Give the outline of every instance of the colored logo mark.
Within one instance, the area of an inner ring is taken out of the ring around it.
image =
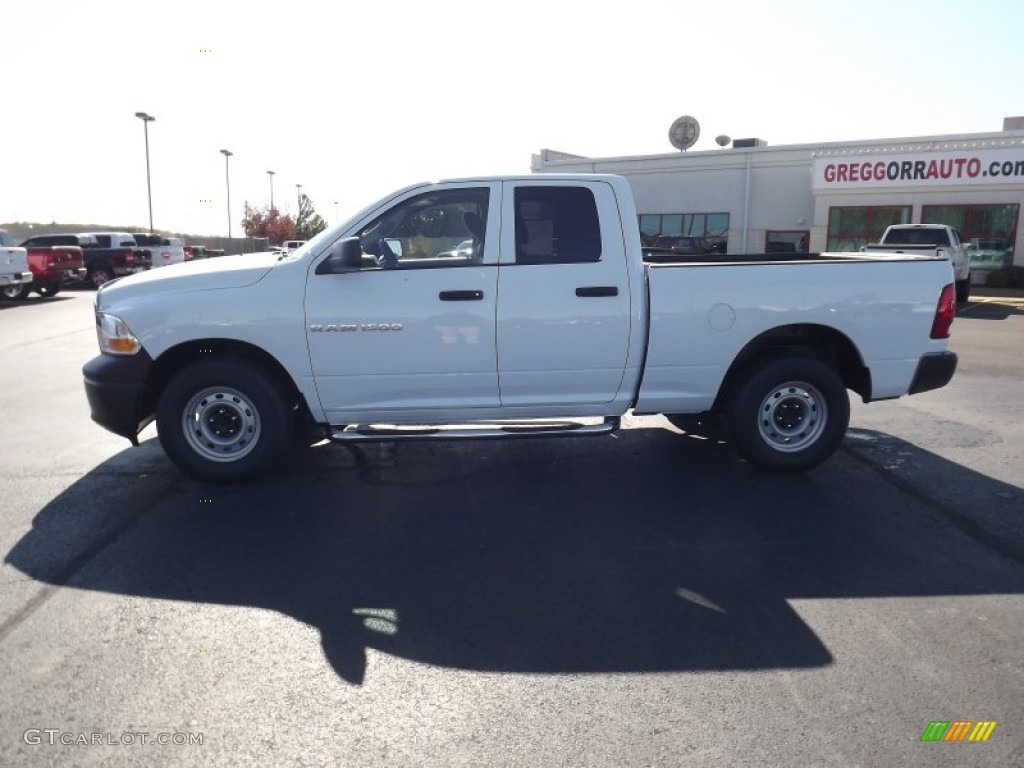
[[[921,741],[936,742],[941,741],[960,742],[964,741],[979,742],[988,741],[998,721],[930,721],[920,739]]]

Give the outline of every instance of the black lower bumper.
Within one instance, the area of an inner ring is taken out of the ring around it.
[[[144,395],[147,377],[154,363],[144,350],[134,355],[128,356],[98,355],[83,366],[84,385],[93,420],[110,431],[124,437],[137,444],[136,436],[153,418],[154,414],[145,407]]]
[[[949,383],[956,369],[958,359],[956,353],[948,352],[925,354],[920,360],[909,390],[909,394],[915,394],[940,388]]]

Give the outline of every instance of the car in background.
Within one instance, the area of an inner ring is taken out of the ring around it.
[[[1008,237],[976,237],[971,239],[967,247],[971,268],[984,269],[1007,269],[1012,265],[1013,253],[1013,248]]]
[[[14,246],[5,230],[0,230],[0,294],[3,298],[12,299],[23,297],[32,281],[33,277],[29,267],[26,248]]]
[[[87,281],[97,288],[115,278],[148,270],[152,263],[150,251],[137,246],[133,237],[127,233],[92,233],[70,234],[64,233],[37,235],[30,238],[21,245],[31,250],[39,247],[64,246],[76,246],[82,249]]]
[[[133,236],[138,246],[146,248],[151,252],[152,267],[166,266],[172,264],[182,263],[186,260],[183,239],[174,237],[165,237],[161,235],[150,233],[134,233]]]
[[[436,257],[472,257],[473,253],[473,239],[468,239],[459,243],[454,249],[438,253]]]
[[[87,275],[82,248],[76,245],[24,245],[27,252],[29,270],[32,272],[32,282],[16,288],[9,286],[4,289],[4,297],[10,299],[18,299],[26,297],[32,291],[45,298],[54,296],[62,290],[65,284],[77,282],[84,279]]]
[[[284,240],[282,243],[282,249],[288,252],[295,250],[307,242],[306,240]]]

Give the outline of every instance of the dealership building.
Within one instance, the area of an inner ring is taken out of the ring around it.
[[[546,149],[533,156],[532,171],[558,173],[578,172],[619,174],[628,180],[635,196],[642,239],[650,245],[661,235],[699,236],[715,251],[733,253],[852,251],[877,240],[888,225],[900,223],[942,223],[957,227],[971,247],[973,282],[982,282],[989,271],[1023,263],[1020,215],[1024,199],[1024,117],[1006,118],[1002,131],[995,132],[813,144],[772,146],[759,139],[717,140],[726,146],[716,150],[624,157],[589,158]]]

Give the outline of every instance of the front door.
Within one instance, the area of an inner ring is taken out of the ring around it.
[[[497,293],[497,236],[498,205],[491,202],[501,194],[499,183],[470,185],[442,185],[422,194],[413,192],[358,230],[364,254],[364,267],[360,271],[309,276],[305,304],[308,342],[316,386],[324,409],[332,424],[423,420],[452,418],[469,408],[491,409],[499,405],[495,336]]]

